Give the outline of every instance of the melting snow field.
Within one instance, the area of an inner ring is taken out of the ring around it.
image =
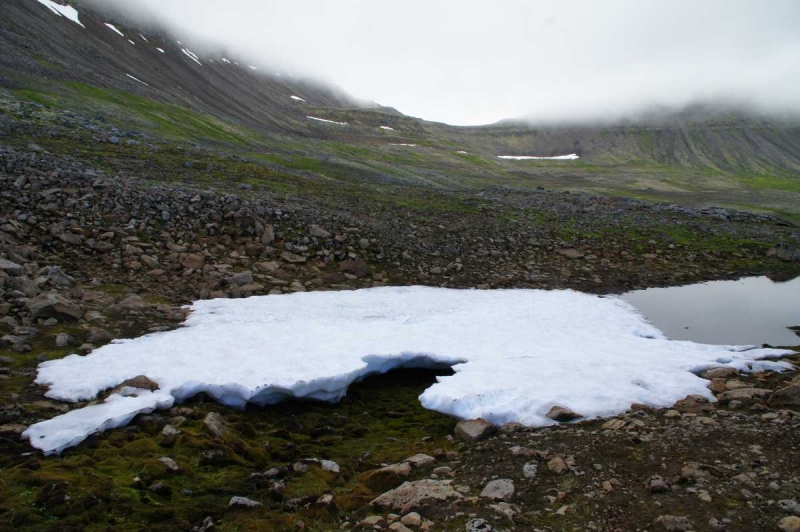
[[[79,21],[79,14],[74,7],[67,5],[62,5],[50,0],[38,0],[38,2],[50,9],[55,15],[63,16],[84,28],[86,27]]]
[[[553,423],[544,416],[553,405],[563,405],[588,417],[608,416],[623,412],[636,402],[665,408],[689,394],[701,394],[713,400],[708,381],[693,373],[706,368],[724,365],[747,371],[790,368],[790,364],[759,360],[790,353],[782,350],[698,344],[686,341],[671,341],[646,321],[636,308],[616,297],[601,297],[570,291],[512,290],[475,291],[424,287],[387,287],[351,291],[298,293],[289,295],[197,301],[183,328],[112,343],[84,356],[74,355],[40,364],[36,383],[48,386],[47,397],[68,401],[86,401],[134,376],[145,375],[160,385],[159,391],[126,389],[102,402],[35,424],[24,433],[32,445],[51,455],[80,442],[91,433],[125,425],[136,415],[164,408],[202,392],[231,407],[242,408],[247,402],[264,405],[295,397],[334,401],[342,398],[351,382],[398,367],[454,367],[455,375],[441,377],[419,397],[423,407],[461,418],[482,417],[495,423],[517,421],[533,427]]]
[[[580,158],[577,154],[568,154],[570,155],[552,156],[512,156],[508,155],[502,156],[498,156],[498,158],[510,160],[575,160]]]

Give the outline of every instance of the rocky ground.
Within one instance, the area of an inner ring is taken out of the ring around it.
[[[495,428],[467,425],[421,409],[415,397],[432,381],[429,372],[401,372],[360,383],[340,405],[294,404],[235,413],[201,397],[168,412],[139,417],[130,427],[97,435],[60,458],[39,457],[18,436],[30,424],[74,407],[48,400],[33,382],[38,362],[78,352],[87,353],[111,340],[178,326],[186,314],[181,306],[197,298],[231,297],[419,283],[439,286],[573,288],[599,293],[756,274],[785,279],[798,274],[800,231],[777,217],[717,209],[693,210],[677,206],[542,190],[524,192],[502,188],[471,192],[326,182],[313,175],[294,174],[210,147],[163,142],[142,133],[114,129],[97,119],[16,102],[3,102],[0,126],[0,445],[0,527],[32,530],[592,530],[799,530],[798,381],[792,374],[718,375],[711,383],[721,402],[712,404],[690,398],[663,412],[640,407],[616,419],[562,424],[549,429]]]

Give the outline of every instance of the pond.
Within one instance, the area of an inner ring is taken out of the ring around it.
[[[672,340],[689,340],[703,343],[737,345],[749,344],[756,345],[793,346],[800,345],[800,336],[789,328],[800,326],[800,277],[786,282],[774,282],[766,277],[753,277],[730,281],[715,281],[685,286],[649,289],[630,292],[622,295],[622,299],[636,306],[658,328]]]

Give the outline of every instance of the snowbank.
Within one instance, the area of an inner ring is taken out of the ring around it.
[[[553,156],[508,156],[510,155],[502,156],[498,156],[498,158],[509,160],[575,160],[580,158],[577,154],[567,154],[569,155]]]
[[[442,377],[419,397],[424,407],[462,418],[482,417],[496,423],[515,421],[536,426],[553,423],[544,416],[555,403],[591,417],[615,415],[635,402],[665,407],[691,393],[713,398],[706,381],[693,372],[722,364],[740,369],[790,367],[786,364],[754,360],[788,353],[780,350],[708,345],[669,340],[629,304],[615,297],[606,298],[570,291],[512,290],[477,291],[419,287],[388,287],[353,291],[300,293],[288,295],[197,301],[183,329],[114,342],[85,356],[74,355],[40,364],[36,383],[49,386],[47,397],[68,401],[92,400],[102,391],[142,374],[161,385],[157,392],[132,398],[115,398],[32,426],[25,433],[32,445],[48,453],[59,452],[96,430],[125,425],[136,413],[187,399],[202,391],[229,406],[241,408],[248,402],[264,405],[290,398],[310,398],[327,401],[340,400],[351,383],[365,376],[399,367],[454,366],[455,375]]]

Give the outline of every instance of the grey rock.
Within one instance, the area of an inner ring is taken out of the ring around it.
[[[442,502],[464,498],[461,494],[452,488],[449,482],[430,479],[424,479],[413,482],[406,482],[397,488],[382,494],[371,502],[371,506],[385,510],[395,510],[405,514],[410,512],[429,502]]]
[[[686,532],[692,530],[693,527],[687,516],[661,515],[656,520],[656,524],[662,525],[660,526],[669,532]]]
[[[0,258],[0,271],[12,276],[16,276],[24,274],[24,269],[22,265],[16,263],[6,259]]]
[[[466,532],[493,532],[494,528],[485,519],[479,518],[472,518],[466,525]]]
[[[221,439],[225,439],[230,429],[226,420],[218,413],[214,412],[210,412],[204,419],[203,423],[210,433],[216,437]]]
[[[582,415],[577,413],[566,407],[555,405],[550,409],[546,415],[546,417],[552,420],[559,422],[567,422],[584,417]]]
[[[456,425],[454,433],[455,437],[463,441],[470,443],[479,441],[497,432],[497,427],[482,419],[469,420],[461,421]]]
[[[228,504],[229,508],[252,509],[256,509],[262,507],[262,503],[253,500],[246,497],[240,496],[233,496],[230,500]]]
[[[480,493],[481,497],[508,502],[509,502],[514,498],[515,488],[513,481],[510,479],[497,479],[489,482]]]
[[[50,293],[40,295],[28,301],[26,306],[31,312],[34,318],[55,318],[64,321],[72,321],[80,319],[83,314],[82,309],[74,303],[59,295]]]

